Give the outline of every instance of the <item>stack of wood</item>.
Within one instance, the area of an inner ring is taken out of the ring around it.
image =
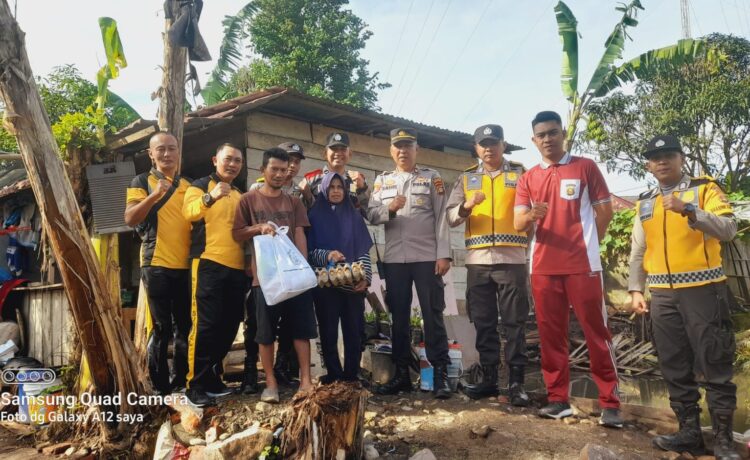
[[[614,335],[612,339],[612,346],[617,364],[618,370],[631,375],[640,375],[654,373],[658,373],[658,368],[655,350],[652,343],[640,341],[630,332],[621,332]],[[589,363],[588,350],[584,340],[572,338],[570,343],[575,347],[570,354],[570,366],[578,369],[589,370]]]
[[[363,444],[364,414],[367,402],[367,392],[357,383],[337,382],[329,385],[318,385],[310,391],[297,393],[292,400],[290,409],[283,420],[284,430],[281,440],[281,458],[310,460],[323,459],[362,459]]]

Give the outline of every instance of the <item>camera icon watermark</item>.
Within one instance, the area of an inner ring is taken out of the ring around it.
[[[23,369],[5,370],[0,373],[0,380],[3,384],[10,385],[14,385],[28,383],[53,383],[57,375],[54,370],[46,368],[34,368],[32,369]]]

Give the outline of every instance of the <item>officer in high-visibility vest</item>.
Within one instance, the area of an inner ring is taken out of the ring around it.
[[[658,436],[652,442],[661,449],[700,455],[704,453],[704,444],[700,428],[699,385],[705,389],[714,432],[714,456],[719,459],[740,459],[733,447],[732,415],[736,407],[736,385],[732,383],[735,342],[729,311],[729,293],[722,265],[720,242],[733,240],[737,227],[732,215],[733,211],[720,187],[708,176],[693,178],[683,173],[685,155],[678,139],[667,134],[653,137],[646,147],[647,170],[658,180],[658,187],[641,195],[637,204],[637,213],[633,228],[629,283],[633,309],[640,314],[649,310],[643,294],[647,282],[651,293],[650,311],[654,340],[662,373],[667,384],[671,406],[679,420],[679,432]]]
[[[464,391],[468,396],[477,399],[498,394],[498,367],[500,363],[500,337],[498,331],[498,315],[506,336],[505,361],[509,368],[509,400],[515,406],[527,406],[530,400],[523,388],[526,360],[525,324],[529,313],[526,262],[527,233],[514,229],[514,209],[516,185],[524,171],[522,165],[504,160],[506,146],[502,126],[491,124],[478,127],[474,135],[476,153],[481,162],[460,175],[453,188],[447,206],[447,215],[450,226],[457,226],[465,222],[465,235],[467,279],[467,304],[470,316],[476,330],[476,348],[479,353],[482,372],[481,380],[472,385],[464,385]]]

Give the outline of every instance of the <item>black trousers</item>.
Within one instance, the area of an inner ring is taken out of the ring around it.
[[[732,410],[736,409],[736,385],[730,381],[734,375],[732,367],[736,346],[729,310],[729,292],[726,283],[720,282],[701,286],[676,289],[651,289],[651,316],[653,335],[662,374],[667,384],[671,402],[686,404],[696,403],[700,400],[699,386],[705,387],[709,409]]]
[[[407,367],[411,360],[410,345],[410,317],[412,298],[412,285],[415,285],[424,323],[425,345],[427,358],[434,367],[450,364],[450,359],[448,353],[447,333],[444,325],[443,312],[445,308],[444,291],[444,283],[441,277],[435,274],[435,261],[428,262],[402,263],[385,263],[387,294],[386,301],[392,315],[392,359],[397,365]]]
[[[244,303],[248,280],[243,270],[234,269],[206,259],[195,259],[192,263],[192,307],[193,327],[190,334],[189,347],[189,359],[188,388],[207,392],[220,383],[221,363],[231,348],[244,314]]]
[[[251,287],[247,292],[245,299],[245,313],[244,322],[245,326],[244,333],[244,345],[246,354],[245,359],[245,366],[251,365],[256,365],[258,359],[259,347],[255,340],[255,336],[257,331],[256,308],[254,297]]]
[[[364,329],[364,294],[347,292],[334,288],[315,288],[313,294],[315,309],[317,317],[322,353],[328,376],[333,379],[340,380],[356,380],[360,367],[360,362],[362,351],[362,336]],[[344,345],[344,366],[340,361],[338,351],[338,337],[339,321],[341,325]]]
[[[476,329],[476,348],[480,356],[480,364],[485,365],[500,365],[500,336],[498,332],[498,315],[507,340],[505,351],[505,361],[508,366],[525,366],[527,362],[525,335],[525,326],[529,311],[526,266],[521,264],[467,264],[467,301],[469,316]]]
[[[149,310],[153,327],[148,341],[147,354],[149,374],[153,385],[160,392],[170,392],[170,373],[167,356],[167,352],[170,339],[174,338],[173,385],[185,385],[188,369],[187,342],[191,327],[189,270],[149,266],[141,268],[141,275],[147,295]]]

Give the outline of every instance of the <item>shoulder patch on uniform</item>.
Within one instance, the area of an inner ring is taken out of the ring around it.
[[[688,187],[693,187],[707,184],[711,182],[715,182],[713,179],[708,176],[699,176],[701,177],[691,178]]]
[[[255,182],[258,183],[263,183],[265,182],[265,178],[262,176],[261,176],[257,178]]]
[[[432,181],[433,185],[435,188],[437,193],[441,195],[445,193],[445,190],[443,181],[441,177],[440,176],[436,176],[432,178]]]
[[[208,192],[208,189],[211,179],[210,175],[205,177],[201,178],[194,181],[191,185],[200,189],[205,192]]]
[[[142,188],[148,192],[148,177],[151,173],[147,172],[138,175],[134,177],[130,184],[130,188]]]
[[[317,176],[322,174],[324,170],[320,169],[315,169],[317,170],[314,170],[304,174],[305,179],[310,180]]]
[[[638,197],[638,200],[641,200],[649,198],[656,194],[657,190],[658,189],[652,189],[641,193]]]
[[[479,166],[479,164],[474,164],[474,165],[470,167],[465,169],[464,172],[472,172],[477,170]]]
[[[527,170],[523,164],[519,162],[509,161],[508,159],[508,163],[512,169],[520,170],[522,173],[527,171]]]

